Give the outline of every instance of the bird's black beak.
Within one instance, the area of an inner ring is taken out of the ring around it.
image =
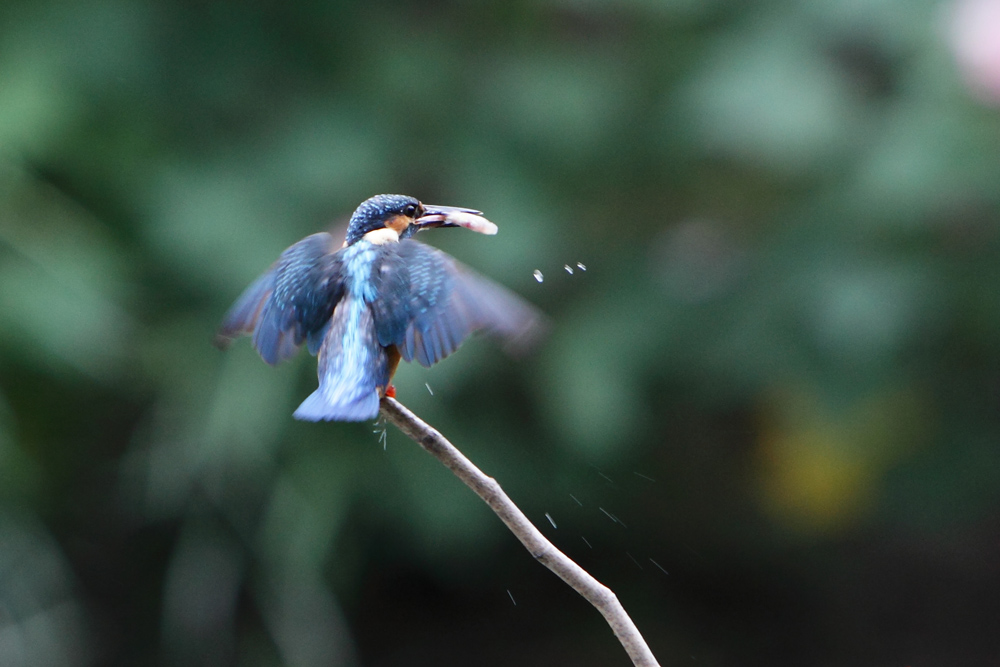
[[[491,235],[497,232],[497,226],[482,216],[482,212],[477,210],[450,206],[425,206],[425,214],[412,223],[417,226],[418,230],[441,227],[463,227],[477,232]]]

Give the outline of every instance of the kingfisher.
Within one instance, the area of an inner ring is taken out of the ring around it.
[[[470,334],[484,330],[504,340],[515,351],[536,337],[543,319],[537,309],[511,291],[472,271],[444,252],[413,239],[414,234],[432,228],[461,227],[485,234],[495,234],[498,228],[474,209],[425,205],[411,196],[384,194],[366,199],[351,215],[344,244],[338,248],[333,235],[324,232],[310,235],[286,249],[272,266],[243,292],[225,316],[215,342],[224,350],[238,335],[251,335],[254,347],[266,363],[273,365],[294,356],[304,343],[311,354],[318,357],[318,388],[299,405],[293,417],[309,421],[365,421],[377,416],[381,397],[395,395],[391,381],[401,359],[429,367],[451,354]]]

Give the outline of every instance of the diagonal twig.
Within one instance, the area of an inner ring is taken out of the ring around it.
[[[445,465],[482,499],[487,503],[534,557],[590,602],[602,614],[636,667],[658,667],[658,663],[637,628],[620,603],[616,595],[549,542],[509,498],[494,479],[486,475],[436,430],[427,424],[394,398],[382,398],[381,411],[384,417]]]

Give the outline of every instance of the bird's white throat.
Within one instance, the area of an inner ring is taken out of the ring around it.
[[[393,229],[387,227],[368,232],[362,237],[367,241],[375,245],[382,245],[388,243],[394,243],[399,241],[399,234]]]

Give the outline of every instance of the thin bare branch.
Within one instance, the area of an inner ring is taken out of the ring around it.
[[[510,499],[495,480],[482,472],[442,435],[393,398],[383,398],[381,405],[382,414],[399,429],[440,461],[487,503],[534,557],[590,602],[602,614],[636,667],[659,667],[657,662],[642,636],[614,593],[559,550],[536,528]]]

